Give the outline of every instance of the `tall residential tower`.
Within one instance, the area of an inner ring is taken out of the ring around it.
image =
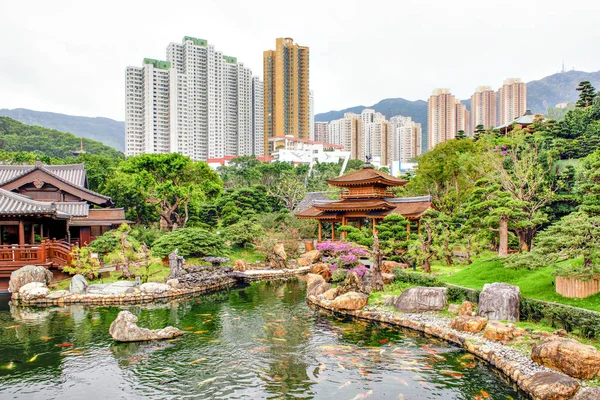
[[[510,78],[505,80],[502,87],[498,91],[498,121],[497,126],[508,124],[523,115],[527,109],[526,98],[527,100],[527,91],[526,84],[517,78]]]
[[[268,142],[268,138],[275,137],[281,137],[289,135],[295,138],[310,139],[310,111],[309,62],[309,48],[297,44],[290,38],[277,38],[275,50],[268,50],[263,53],[264,79],[264,109],[265,153],[271,154],[273,150],[273,144]]]
[[[456,113],[456,101],[455,96],[451,94],[449,89],[435,89],[430,97],[428,101],[428,149],[433,149],[439,143],[455,138],[457,132]]]
[[[471,97],[471,127],[473,132],[478,125],[482,125],[486,129],[496,126],[497,121],[496,114],[496,94],[490,86],[479,86]]]

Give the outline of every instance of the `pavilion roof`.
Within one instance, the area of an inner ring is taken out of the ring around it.
[[[328,211],[346,211],[379,210],[390,210],[395,206],[382,199],[347,199],[345,200],[327,203],[316,203],[313,207],[317,209]]]
[[[44,202],[33,200],[25,196],[0,188],[0,215],[5,216],[43,215],[63,219],[67,219],[71,216],[59,210],[53,202]]]
[[[339,177],[327,180],[328,183],[333,186],[340,186],[344,187],[349,186],[358,186],[372,184],[381,184],[387,186],[404,186],[408,181],[403,179],[397,178],[378,170],[367,164],[365,167],[360,170],[349,173]]]

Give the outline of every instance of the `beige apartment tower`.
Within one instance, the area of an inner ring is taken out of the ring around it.
[[[273,151],[273,144],[268,142],[268,138],[275,137],[281,137],[289,135],[295,138],[310,139],[310,98],[309,75],[309,47],[297,45],[291,38],[276,38],[276,50],[268,50],[263,53],[264,76],[264,113],[265,155],[270,155]]]
[[[428,149],[431,150],[439,143],[455,138],[456,132],[456,101],[455,96],[451,94],[449,89],[435,89],[430,97],[428,101]]]
[[[473,132],[478,125],[483,125],[484,129],[487,129],[496,126],[497,121],[496,112],[496,94],[490,86],[479,86],[471,97],[471,128]]]
[[[498,106],[498,117],[497,126],[509,124],[516,119],[524,115],[527,108],[526,100],[527,98],[527,91],[526,84],[517,78],[510,78],[505,80],[502,87],[498,91],[498,96],[497,100]]]
[[[470,121],[470,113],[467,109],[465,104],[461,103],[462,102],[456,98],[455,102],[456,114],[456,132],[463,130],[467,136],[471,136]]]

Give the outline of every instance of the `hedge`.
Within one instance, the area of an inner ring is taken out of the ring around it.
[[[600,339],[600,313],[595,311],[570,306],[561,304],[534,299],[522,298],[520,304],[520,312],[521,320],[526,320],[534,322],[544,322],[555,328],[561,328],[569,332],[577,331],[582,337]],[[416,273],[408,273],[397,267],[394,271],[397,281],[423,286],[432,287],[447,287],[448,300],[452,302],[458,302],[467,300],[477,304],[480,292],[479,290],[458,286],[446,283],[434,277]]]

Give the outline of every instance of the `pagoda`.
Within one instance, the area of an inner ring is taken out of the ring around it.
[[[366,224],[370,224],[375,232],[377,223],[390,214],[399,214],[411,221],[418,221],[423,214],[432,207],[430,196],[407,198],[398,198],[390,191],[390,187],[404,186],[409,181],[397,178],[373,168],[370,163],[366,163],[363,169],[326,181],[329,185],[342,188],[341,198],[337,200],[329,200],[321,199],[315,200],[304,209],[299,211],[295,214],[297,218],[314,219],[318,220],[318,242],[323,241],[323,224],[328,223],[331,230],[331,240],[336,240],[335,229],[336,223],[343,225],[354,225],[359,229]],[[342,238],[346,237],[344,232]]]

